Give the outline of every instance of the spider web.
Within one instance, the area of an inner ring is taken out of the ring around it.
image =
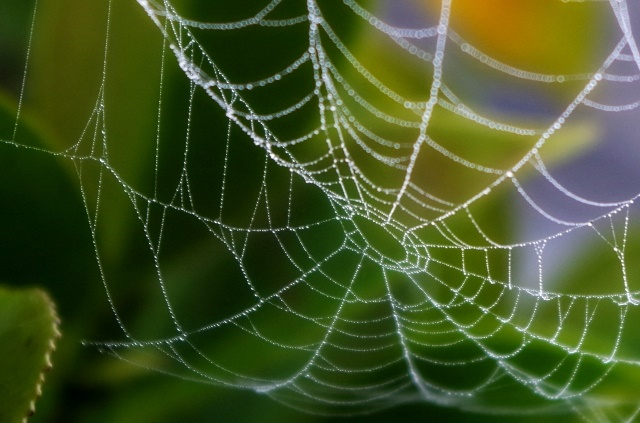
[[[519,68],[488,55],[450,24],[452,10],[464,1],[442,0],[437,12],[402,27],[388,3],[273,0],[212,7],[210,20],[190,19],[177,2],[137,0],[164,39],[160,77],[156,144],[150,153],[154,163],[144,183],[130,183],[126,163],[110,154],[118,140],[111,137],[105,88],[110,82],[106,66],[111,54],[107,37],[101,91],[84,132],[73,146],[58,154],[70,159],[77,172],[105,288],[124,341],[101,343],[97,346],[129,362],[133,351],[155,355],[155,363],[141,365],[200,382],[250,389],[309,412],[350,414],[416,401],[488,412],[572,411],[591,421],[632,421],[640,409],[633,381],[622,394],[617,384],[640,370],[637,342],[640,296],[635,235],[637,185],[623,195],[590,192],[579,180],[566,182],[553,170],[554,146],[590,136],[579,130],[587,123],[612,121],[629,126],[637,116],[640,57],[635,37],[632,4],[624,1],[597,2],[615,23],[615,38],[595,65],[578,73],[547,74]],[[102,214],[110,195],[136,217],[138,241],[146,246],[146,261],[154,276],[141,282],[156,310],[158,333],[142,333],[129,322],[131,305],[121,299],[107,264]],[[486,94],[511,91],[490,86],[494,82],[515,87],[512,101],[525,101],[532,93],[557,90],[566,93],[539,119],[520,120],[469,92],[486,83]],[[177,63],[186,78],[180,115],[167,114],[165,66]],[[176,265],[176,251],[194,249],[193,255]],[[609,266],[616,271],[599,278],[597,268]],[[174,268],[194,267],[190,278]],[[585,250],[597,250],[596,265]],[[193,128],[206,125],[208,137]],[[15,133],[9,142],[20,145]]]

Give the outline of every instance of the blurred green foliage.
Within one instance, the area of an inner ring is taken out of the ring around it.
[[[35,411],[35,404],[40,395],[45,373],[51,369],[50,355],[55,348],[55,343],[60,334],[57,329],[58,319],[50,299],[43,291],[35,289],[25,290],[9,289],[0,285],[0,421],[11,423],[19,423]]]

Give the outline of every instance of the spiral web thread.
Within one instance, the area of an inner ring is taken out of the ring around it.
[[[104,284],[125,341],[99,344],[124,360],[132,349],[163,354],[167,363],[153,367],[192,380],[254,390],[306,411],[324,413],[358,413],[413,400],[490,412],[526,412],[559,408],[574,412],[589,421],[634,421],[640,409],[638,395],[610,395],[620,374],[638,372],[640,359],[637,347],[639,287],[632,251],[636,197],[604,202],[578,195],[555,178],[544,156],[549,146],[574,121],[612,115],[635,119],[640,100],[607,103],[607,90],[621,86],[631,93],[640,80],[640,58],[627,1],[610,0],[608,8],[618,26],[617,41],[599,66],[579,74],[548,75],[515,68],[483,53],[448,24],[457,0],[443,0],[433,26],[404,28],[389,24],[375,9],[353,0],[331,6],[407,58],[405,63],[424,70],[424,85],[413,94],[399,93],[394,81],[370,68],[353,39],[342,35],[325,12],[326,2],[308,0],[302,14],[286,0],[272,0],[232,21],[208,23],[184,19],[169,1],[137,0],[164,37],[163,59],[171,51],[189,82],[188,110],[182,147],[179,176],[163,187],[163,149],[155,148],[154,189],[144,191],[129,184],[109,158],[108,103],[103,99],[108,73],[86,131],[75,146],[59,154],[72,160],[78,173]],[[100,208],[106,179],[112,181],[128,199],[148,247],[171,334],[153,340],[132,330],[112,294],[113,284],[102,264],[100,245]],[[172,297],[172,281],[163,259],[164,237],[178,225],[174,220],[195,225],[217,247],[211,259],[233,262],[234,282],[224,282],[220,274],[207,284],[230,284],[228,299],[231,312],[188,324],[189,308]],[[557,116],[527,128],[490,117],[449,84],[448,59],[454,55],[506,80],[522,80],[535,86],[575,84],[578,88]],[[277,31],[304,36],[305,48],[291,53],[289,63],[272,72],[269,63],[255,62],[254,79],[244,80],[225,73],[202,37],[247,30],[266,37]],[[555,245],[596,245],[618,272],[596,287],[564,286],[547,266],[558,251]],[[430,132],[444,114],[522,145],[515,161],[480,157]],[[204,142],[218,145],[206,191],[194,174],[194,98],[204,93],[223,115],[221,133]],[[533,213],[552,229],[542,236],[501,235],[485,205],[508,197],[509,214]],[[571,205],[565,214],[536,199],[524,179],[536,179]],[[274,102],[271,111],[253,97],[291,89],[297,77],[293,103]],[[259,155],[258,171],[245,169],[234,161],[242,154]],[[239,350],[223,351],[216,339],[241,339],[247,344]],[[432,176],[439,170],[457,175],[447,190]],[[164,116],[162,99],[158,107],[158,137]]]

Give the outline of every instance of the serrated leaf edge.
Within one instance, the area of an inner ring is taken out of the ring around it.
[[[34,395],[29,404],[29,408],[25,416],[22,421],[22,423],[27,423],[30,417],[34,415],[36,411],[36,402],[42,395],[42,387],[46,379],[46,375],[53,367],[51,357],[56,349],[56,341],[61,338],[62,334],[59,327],[61,322],[57,312],[55,304],[44,291],[39,291],[47,303],[50,315],[52,321],[51,334],[49,338],[49,347],[44,356],[44,365],[34,389]]]

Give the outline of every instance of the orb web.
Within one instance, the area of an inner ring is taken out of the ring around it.
[[[157,73],[157,138],[148,152],[144,177],[136,179],[111,126],[107,90],[112,84],[107,66],[115,54],[107,36],[101,88],[83,133],[69,148],[54,153],[70,160],[77,174],[104,286],[123,340],[94,344],[121,359],[135,361],[133,352],[154,356],[153,364],[139,364],[191,380],[253,390],[308,412],[350,415],[417,400],[491,413],[566,410],[592,421],[632,421],[640,408],[632,381],[626,394],[611,393],[623,375],[639,373],[638,326],[640,293],[637,260],[637,184],[632,180],[609,180],[620,190],[598,191],[587,185],[616,174],[606,161],[570,179],[555,165],[594,137],[604,144],[612,126],[628,128],[624,148],[634,158],[638,143],[632,135],[638,107],[640,56],[635,38],[638,12],[629,1],[570,3],[572,8],[595,8],[608,17],[614,35],[597,37],[603,54],[576,73],[547,73],[521,68],[480,48],[454,21],[456,7],[466,7],[463,0],[444,0],[430,7],[408,2],[320,1],[295,2],[284,0],[212,5],[202,17],[178,2],[137,0],[157,29],[162,66]],[[148,334],[131,323],[131,307],[117,291],[121,288],[109,268],[108,229],[101,216],[107,202],[114,202],[135,220],[133,235],[147,253],[141,260],[149,270],[139,281],[158,325]],[[180,87],[181,104],[166,104],[169,82]],[[22,146],[18,130],[4,142]],[[170,66],[180,70],[180,78],[165,75]],[[600,266],[616,270],[601,275]],[[106,25],[114,25],[111,8]]]

